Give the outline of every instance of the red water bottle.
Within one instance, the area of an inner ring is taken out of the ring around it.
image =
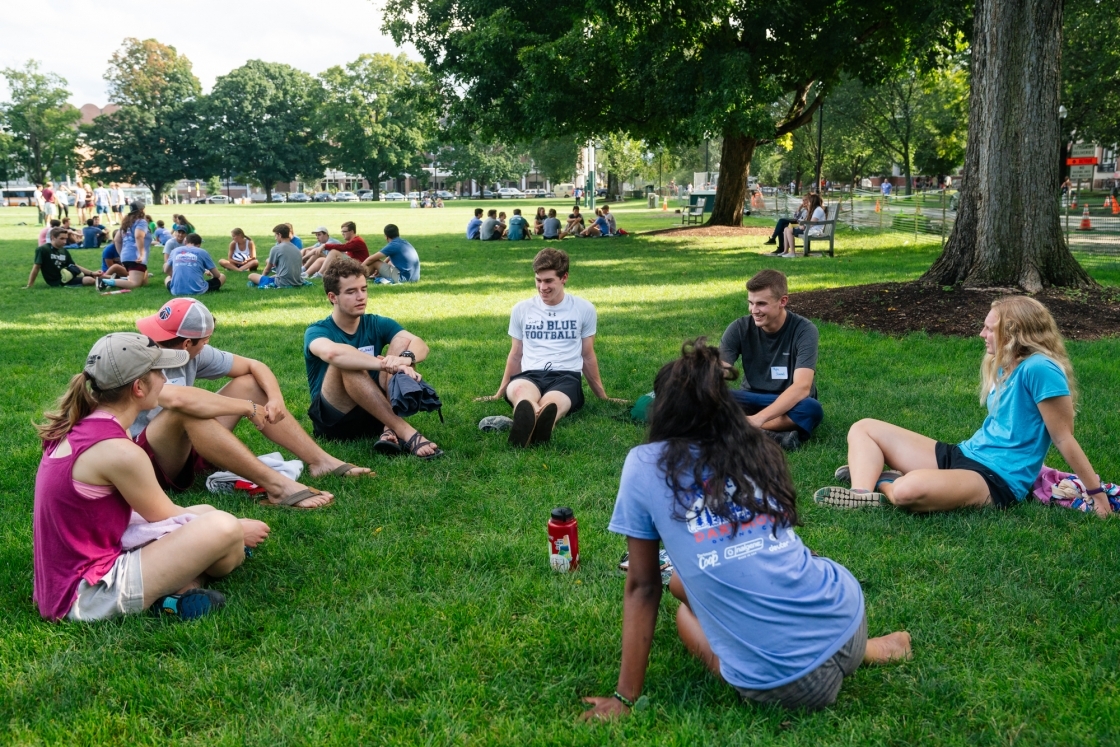
[[[551,510],[551,518],[547,525],[550,548],[550,564],[554,571],[565,572],[578,568],[579,558],[578,533],[578,525],[571,508],[561,507]]]

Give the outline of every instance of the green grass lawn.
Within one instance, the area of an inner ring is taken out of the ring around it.
[[[94,340],[156,310],[166,297],[161,285],[120,296],[98,296],[91,290],[24,289],[38,230],[31,210],[1,209],[0,424],[0,742],[7,744],[278,744],[1067,745],[1115,743],[1120,717],[1117,566],[1120,524],[1035,505],[920,517],[896,511],[845,513],[815,507],[810,496],[845,459],[845,430],[860,417],[881,417],[950,442],[968,437],[984,417],[975,395],[981,342],[915,334],[900,339],[822,324],[819,386],[827,417],[814,440],[789,458],[802,506],[806,544],[849,567],[864,586],[871,636],[903,628],[913,633],[914,661],[858,673],[846,683],[834,708],[810,715],[745,705],[684,651],[671,619],[676,603],[666,594],[646,682],[652,707],[617,725],[577,724],[581,695],[610,695],[618,673],[623,580],[615,568],[626,541],[606,531],[624,457],[644,436],[623,407],[595,401],[560,426],[547,448],[511,452],[502,435],[481,435],[476,422],[509,407],[471,401],[497,389],[509,343],[505,330],[513,303],[532,294],[531,260],[542,241],[479,245],[462,234],[472,203],[450,203],[445,210],[412,210],[394,204],[184,206],[215,258],[224,255],[229,228],[241,226],[266,252],[274,223],[291,220],[304,238],[314,226],[353,219],[373,249],[381,226],[394,221],[422,255],[423,282],[410,287],[371,287],[370,310],[396,319],[432,345],[422,370],[444,398],[446,423],[426,414],[411,421],[448,452],[438,462],[381,458],[362,443],[331,446],[335,454],[378,471],[371,481],[318,480],[337,494],[336,506],[316,513],[262,509],[249,500],[197,491],[174,498],[266,520],[273,535],[237,573],[216,585],[231,601],[225,612],[189,625],[139,617],[92,625],[43,623],[31,601],[33,482],[41,450],[31,426],[77,371]],[[599,314],[598,355],[608,394],[634,399],[652,388],[653,374],[692,336],[717,337],[745,308],[744,280],[766,266],[788,272],[793,290],[912,279],[932,262],[939,246],[905,236],[840,233],[836,258],[784,260],[760,256],[762,238],[688,241],[679,235],[563,242],[572,259],[571,291],[595,303]],[[215,345],[268,363],[279,377],[291,411],[309,428],[301,342],[305,325],[329,313],[322,289],[256,292],[235,276],[221,293],[204,298],[218,320]],[[1120,339],[1069,345],[1083,394],[1076,434],[1106,479],[1119,480]],[[582,568],[561,576],[548,567],[545,526],[550,508],[571,505],[581,525]],[[672,225],[673,214],[621,207],[618,223],[631,231]],[[1117,259],[1093,256],[1086,264],[1101,282],[1120,284]],[[273,450],[249,425],[237,431],[257,453]],[[534,200],[499,205],[534,212]],[[94,251],[78,252],[77,262],[93,267]]]

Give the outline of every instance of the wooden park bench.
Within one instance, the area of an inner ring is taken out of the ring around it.
[[[813,223],[807,221],[801,224],[806,231],[803,235],[804,249],[804,255],[809,256],[811,252],[811,243],[816,242],[822,242],[827,240],[829,244],[828,253],[830,257],[834,256],[834,237],[839,207],[839,201],[827,206],[826,213],[826,220]],[[817,231],[816,235],[810,235],[810,231]],[[819,255],[823,256],[825,252],[821,251]]]
[[[704,205],[702,204],[692,205],[682,208],[682,225],[689,224],[701,224],[704,220]]]

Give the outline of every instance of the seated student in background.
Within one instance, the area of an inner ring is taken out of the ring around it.
[[[184,244],[187,233],[184,227],[178,226],[171,232],[171,236],[163,244],[163,252],[165,260],[170,257],[171,252],[176,248]]]
[[[120,262],[120,255],[114,242],[110,241],[103,250],[101,257],[101,271],[103,277],[118,277],[123,278],[127,277],[127,271]]]
[[[302,275],[301,253],[290,241],[290,230],[287,224],[280,224],[274,227],[273,232],[276,243],[270,251],[263,273],[249,273],[248,282],[260,288],[272,287],[279,288],[301,287],[304,283]]]
[[[33,526],[34,566],[34,598],[42,617],[48,620],[94,621],[148,610],[191,620],[225,606],[225,596],[202,587],[207,580],[226,576],[246,560],[245,547],[256,547],[271,531],[262,521],[238,518],[204,504],[183,508],[174,504],[160,487],[151,461],[126,433],[140,412],[155,406],[166,384],[163,371],[187,363],[187,352],[157,348],[147,337],[130,332],[104,336],[92,347],[83,372],[73,377],[55,412],[45,412],[46,422],[37,428],[45,450],[36,477]],[[171,533],[138,549],[123,551],[120,543],[134,511],[150,524],[188,515]]]
[[[36,249],[33,264],[26,287],[28,289],[32,288],[35,280],[41,273],[44,281],[48,286],[55,287],[91,286],[96,285],[100,272],[87,269],[75,264],[67,248],[68,233],[65,228],[57,227],[51,229],[49,241]]]
[[[355,222],[349,221],[341,225],[342,238],[344,243],[332,246],[323,258],[312,263],[307,269],[308,273],[313,277],[317,274],[324,275],[331,264],[345,257],[352,259],[360,264],[364,262],[370,255],[367,244],[361,236],[357,235]]]
[[[731,368],[741,357],[743,364],[742,388],[731,392],[752,425],[761,429],[787,451],[795,450],[810,437],[823,418],[823,409],[816,398],[815,373],[818,355],[819,333],[811,321],[787,310],[789,296],[786,276],[777,270],[762,270],[746,283],[749,314],[731,323],[724,332],[720,345],[723,360]]]
[[[602,207],[602,216],[605,220],[608,228],[606,235],[611,236],[618,234],[618,229],[614,214],[610,212],[610,206],[605,204]]]
[[[527,220],[521,214],[520,208],[513,209],[513,216],[509,221],[508,228],[506,229],[505,236],[508,240],[526,240],[531,239],[530,227]]]
[[[808,221],[803,221],[800,226],[787,225],[784,231],[784,244],[785,252],[779,256],[786,258],[793,258],[797,256],[795,251],[794,238],[803,236],[806,231],[820,231],[823,227],[813,228],[811,224],[827,220],[827,215],[819,195],[813,193],[807,196],[807,211],[809,215]]]
[[[437,458],[445,453],[436,444],[426,439],[405,420],[395,414],[387,394],[391,375],[402,372],[416,381],[421,377],[413,368],[427,357],[429,350],[427,344],[391,319],[367,313],[368,285],[364,270],[356,261],[344,258],[332,264],[323,278],[324,289],[333,308],[328,317],[309,326],[305,333],[304,352],[311,402],[308,413],[317,436],[334,440],[377,439],[373,449],[387,455],[405,452],[424,460]]]
[[[597,313],[590,302],[566,292],[569,270],[569,257],[564,251],[549,248],[539,251],[533,262],[537,295],[514,305],[507,333],[512,339],[501,383],[494,396],[480,397],[475,401],[491,401],[505,398],[515,410],[508,441],[511,446],[523,447],[549,441],[554,425],[568,413],[577,411],[585,404],[581,379],[585,377],[593,393],[600,399],[621,403],[625,401],[608,397],[601,380],[594,344],[597,327]]]
[[[338,245],[340,242],[329,235],[329,230],[324,226],[319,226],[312,232],[316,239],[316,243],[302,250],[301,255],[305,271],[317,260],[326,256],[329,250],[327,247],[331,245]]]
[[[302,239],[297,234],[292,223],[285,223],[289,230],[289,242],[302,252],[304,245]]]
[[[160,244],[166,246],[166,243],[173,237],[173,232],[166,228],[163,220],[157,220],[154,232],[155,240]]]
[[[662,543],[674,567],[668,590],[679,600],[675,624],[681,641],[719,680],[731,685],[745,701],[813,711],[835,703],[843,681],[860,666],[911,658],[911,636],[904,631],[869,639],[864,596],[857,578],[838,562],[812,554],[793,529],[799,523],[794,482],[780,449],[745,422],[725,383],[726,371],[718,351],[701,340],[684,346],[681,358],[662,367],[655,379],[647,443],[631,450],[625,462],[609,531],[626,536],[630,562],[624,590],[621,667],[614,696],[585,698],[593,707],[582,715],[584,719],[608,719],[627,714],[642,692],[662,594],[659,547]]]
[[[610,234],[609,224],[605,217],[602,209],[596,207],[596,219],[582,232],[579,235],[583,237],[608,237]]]
[[[51,231],[56,228],[61,228],[62,224],[60,220],[56,219],[50,219],[39,232],[38,241],[38,245],[41,246],[49,242]]]
[[[420,278],[420,261],[416,249],[407,241],[400,238],[399,229],[395,224],[389,224],[383,229],[387,244],[362,263],[364,271],[370,276],[393,284],[409,282],[417,282]]]
[[[84,237],[83,233],[73,228],[69,218],[64,218],[61,222],[61,227],[67,231],[67,242],[66,247],[70,249],[79,249],[83,248]]]
[[[263,363],[214,348],[209,343],[215,331],[215,320],[205,305],[193,298],[172,298],[156,314],[136,320],[137,329],[163,348],[188,352],[188,362],[166,372],[168,382],[156,405],[139,413],[128,432],[149,457],[162,488],[183,491],[191,489],[198,474],[215,469],[228,470],[265,489],[265,505],[311,509],[332,503],[332,495],[306,486],[266,466],[232,433],[242,418],[248,418],[267,440],[293,453],[307,465],[310,476],[367,474],[369,470],[344,463],[319,447],[288,412],[275,374]],[[215,393],[193,386],[199,378],[209,380],[231,379]]]
[[[476,240],[480,238],[480,229],[483,223],[482,218],[483,212],[483,208],[475,208],[473,216],[468,222],[466,230],[466,238],[469,240]]]
[[[533,229],[534,234],[539,235],[543,235],[544,229],[544,223],[547,218],[547,214],[544,207],[538,207],[534,218]]]
[[[102,277],[98,286],[107,286],[122,289],[134,289],[147,285],[150,275],[147,268],[152,240],[151,234],[144,216],[144,202],[136,201],[131,203],[129,212],[121,219],[121,226],[114,237],[121,259],[121,264],[128,272],[128,277],[124,279],[111,277]]]
[[[186,236],[184,245],[173,250],[164,268],[167,277],[165,281],[172,295],[198,295],[219,290],[226,280],[225,275],[218,271],[215,263],[207,251],[201,248],[202,240],[198,234],[193,233]]]
[[[785,253],[785,241],[784,237],[786,227],[791,224],[795,224],[806,220],[809,214],[808,209],[809,196],[807,194],[802,200],[798,209],[793,218],[779,218],[776,222],[772,233],[765,244],[770,245],[777,243],[779,247],[772,254],[779,255]]]
[[[487,212],[487,218],[480,224],[479,235],[480,240],[485,241],[496,240],[501,238],[501,231],[496,209],[489,209]]]
[[[557,240],[561,238],[561,222],[556,216],[556,209],[549,209],[548,216],[544,221],[542,231],[544,240]]]
[[[577,203],[569,214],[567,224],[560,236],[580,235],[584,229],[584,219],[580,212],[580,208]]]
[[[813,496],[817,502],[834,507],[849,508],[891,504],[917,512],[945,511],[967,506],[1013,507],[1027,497],[1052,443],[1073,471],[1083,480],[1098,515],[1106,519],[1112,512],[1096,473],[1073,434],[1077,390],[1073,370],[1057,325],[1046,307],[1028,296],[1009,296],[994,301],[979,334],[985,343],[979,398],[989,412],[981,427],[970,439],[954,446],[882,421],[865,419],[852,424],[848,434],[848,463],[835,472],[839,481],[850,480],[851,488],[825,487]]]
[[[227,257],[219,260],[219,265],[228,270],[238,272],[250,272],[259,266],[255,242],[245,234],[241,228],[233,228],[231,232],[231,241],[229,245]]]
[[[108,235],[104,228],[100,225],[100,217],[95,215],[94,217],[86,220],[86,224],[82,230],[83,236],[82,249],[92,249],[99,248],[108,240]]]
[[[507,229],[507,214],[502,210],[498,215],[498,222],[494,234],[498,239],[505,238]]]

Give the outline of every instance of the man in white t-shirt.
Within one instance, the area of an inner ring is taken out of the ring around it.
[[[590,302],[565,292],[570,260],[565,252],[549,248],[537,253],[533,265],[538,295],[517,304],[512,311],[508,330],[512,343],[501,384],[496,394],[479,400],[507,399],[515,409],[508,442],[516,447],[549,442],[554,424],[566,414],[580,409],[584,403],[581,374],[586,377],[591,390],[600,399],[622,402],[608,397],[601,381],[594,345],[597,323],[596,311]]]

